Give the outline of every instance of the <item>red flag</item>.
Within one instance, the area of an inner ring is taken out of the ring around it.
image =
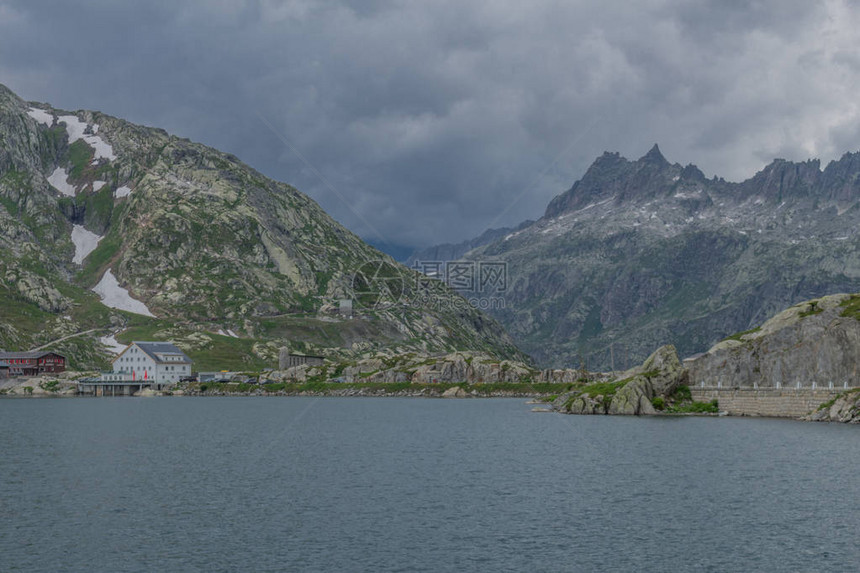
[[[135,376],[135,372],[133,369],[132,372],[132,379],[133,381],[137,378]]]
[[[144,379],[146,380],[148,377],[148,372],[146,371],[144,371]]]

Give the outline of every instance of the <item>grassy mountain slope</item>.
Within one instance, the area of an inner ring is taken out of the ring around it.
[[[257,367],[272,366],[281,345],[312,352],[359,353],[382,348],[436,352],[479,349],[501,357],[522,358],[499,324],[470,307],[460,296],[439,285],[425,285],[418,275],[369,246],[328,216],[314,201],[288,185],[268,179],[234,157],[153,128],[142,127],[94,111],[63,112],[44,104],[28,104],[0,85],[0,306],[0,347],[25,350],[71,334],[96,328],[94,332],[52,346],[70,353],[75,366],[103,366],[108,355],[97,338],[115,331],[120,342],[136,338],[177,339],[194,355],[207,356],[205,364]],[[133,298],[145,304],[154,318],[105,307],[91,290],[109,271]],[[72,262],[76,249],[71,239],[74,224],[102,238],[80,265]],[[339,299],[355,300],[356,310],[351,318],[336,313]],[[79,125],[81,138],[70,137],[69,125]]]

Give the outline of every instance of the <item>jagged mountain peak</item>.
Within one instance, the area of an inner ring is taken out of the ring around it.
[[[657,143],[656,142],[647,153],[637,161],[641,163],[647,163],[662,166],[668,166],[670,165],[661,152]]]
[[[738,190],[739,197],[758,196],[779,203],[788,200],[795,200],[811,196],[826,196],[827,192],[822,186],[823,181],[820,160],[812,159],[801,162],[794,162],[777,157],[751,178],[741,183],[731,185]]]
[[[647,199],[669,193],[684,172],[697,179],[702,173],[692,164],[686,168],[667,162],[656,143],[642,158],[632,162],[623,157],[619,153],[605,152],[593,162],[581,179],[575,183],[569,190],[553,199],[547,208],[544,218],[553,218],[572,211],[576,211],[596,202],[611,199],[617,203]]]
[[[703,172],[694,164],[690,163],[682,169],[680,176],[683,179],[693,181],[699,181],[704,182],[706,178]]]

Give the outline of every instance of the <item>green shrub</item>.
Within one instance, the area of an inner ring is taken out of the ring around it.
[[[691,391],[687,385],[678,385],[675,389],[670,396],[671,400],[678,402],[691,401],[692,399]]]
[[[840,316],[853,318],[860,321],[860,295],[854,294],[839,304],[843,309]]]
[[[671,409],[672,412],[677,413],[719,413],[718,401],[715,399],[709,402],[691,402],[676,406]]]
[[[656,410],[660,411],[664,410],[665,406],[665,402],[663,398],[661,397],[654,397],[651,401],[653,406]]]
[[[46,391],[51,392],[57,392],[59,389],[59,381],[55,380],[51,380],[51,381],[40,383],[41,388]]]

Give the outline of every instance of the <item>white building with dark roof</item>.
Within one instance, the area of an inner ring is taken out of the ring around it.
[[[178,382],[180,379],[191,375],[192,361],[184,352],[172,343],[159,342],[134,341],[112,360],[112,373],[104,374],[103,378],[114,377],[118,380],[131,380],[151,385],[156,389]]]

